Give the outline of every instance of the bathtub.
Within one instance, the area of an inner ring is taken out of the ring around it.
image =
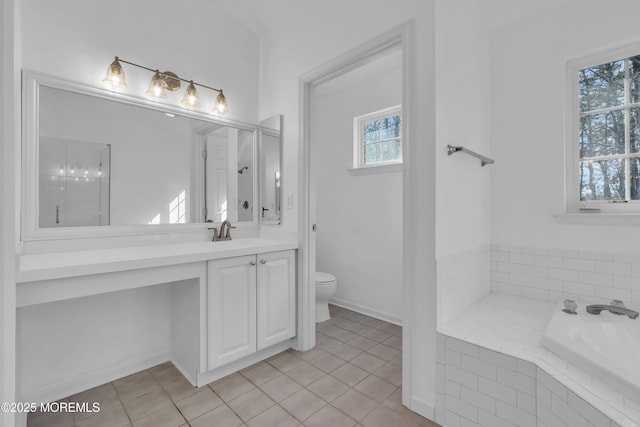
[[[600,315],[587,314],[585,304],[579,304],[577,316],[561,312],[564,304],[560,303],[548,323],[541,340],[542,346],[633,400],[640,403],[640,319],[635,320],[603,311]],[[629,306],[635,310],[639,307]]]

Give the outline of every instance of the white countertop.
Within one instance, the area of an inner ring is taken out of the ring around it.
[[[622,426],[637,426],[636,420],[640,419],[640,408],[637,403],[632,401],[585,372],[575,367],[541,346],[540,340],[553,311],[558,308],[556,303],[497,293],[492,293],[471,306],[462,314],[439,328],[438,332],[458,339],[534,363],[550,375],[600,411]]]
[[[206,241],[155,245],[53,253],[24,255],[18,257],[17,283],[22,283],[121,271],[188,263],[267,252],[296,249],[299,243],[291,241],[257,238],[240,238],[235,240],[214,242]]]

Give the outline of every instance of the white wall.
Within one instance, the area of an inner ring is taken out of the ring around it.
[[[20,59],[19,45],[21,39],[13,32],[20,28],[14,17],[19,16],[19,6],[15,0],[1,0],[0,5],[1,36],[0,51],[0,90],[2,97],[0,104],[0,178],[0,350],[0,402],[16,402],[15,395],[15,254],[17,240],[15,215],[17,211],[16,196],[16,161],[18,153],[15,143],[20,135],[19,68],[16,64]],[[0,415],[0,426],[14,426],[14,414],[3,411]]]
[[[491,97],[489,89],[489,31],[486,22],[487,6],[475,0],[458,0],[454,2],[436,2],[436,162],[436,253],[438,265],[438,316],[441,322],[455,316],[475,301],[490,292],[489,267],[490,222],[491,204],[490,177],[496,165],[481,167],[479,160],[462,153],[447,156],[447,145],[462,146],[490,157],[494,151],[489,139],[489,109]]]
[[[309,2],[304,15],[286,25],[281,26],[261,37],[260,62],[260,117],[269,117],[275,114],[284,114],[283,137],[284,141],[283,200],[293,194],[293,209],[283,209],[283,231],[298,231],[299,188],[300,132],[300,77],[344,53],[396,26],[409,21],[413,22],[413,34],[409,41],[411,57],[407,64],[411,75],[408,126],[413,142],[405,164],[411,165],[405,179],[412,191],[405,199],[404,222],[406,249],[403,262],[406,282],[410,284],[410,298],[405,299],[404,314],[412,313],[412,339],[405,335],[405,340],[414,344],[410,351],[412,378],[404,378],[409,391],[402,396],[410,405],[426,414],[434,406],[435,352],[435,223],[434,202],[435,198],[434,143],[434,0],[406,0],[391,2],[383,0],[354,0],[349,2],[332,0],[320,2]]]
[[[71,394],[81,391],[71,389],[92,380],[103,380],[95,384],[88,384],[89,388],[117,378],[125,372],[131,373],[144,368],[144,363],[159,363],[169,359],[171,352],[171,286],[160,285],[20,308],[17,315],[17,396],[26,401],[51,398],[53,394],[64,390]],[[104,374],[119,375],[115,378],[104,378]],[[53,395],[55,399],[66,397]]]
[[[316,221],[318,228],[316,244],[316,270],[330,273],[336,276],[338,285],[334,299],[340,304],[398,323],[402,323],[402,172],[353,175],[349,171],[353,166],[353,118],[397,105],[402,104],[402,66],[396,62],[396,68],[380,71],[374,76],[336,87],[334,81],[318,86],[311,108],[314,112],[312,126],[312,171],[316,185]],[[345,79],[348,74],[337,79]],[[370,63],[367,67],[376,67]]]
[[[23,67],[100,87],[108,65],[116,55],[126,60],[163,71],[172,71],[183,77],[210,86],[223,89],[229,103],[230,112],[226,117],[257,123],[258,71],[258,38],[222,9],[209,2],[201,0],[186,0],[178,4],[151,0],[134,1],[114,0],[106,7],[101,3],[79,0],[23,0]],[[127,93],[143,97],[151,77],[150,72],[123,64],[128,84]],[[217,93],[198,87],[202,105],[199,111],[210,112]],[[184,93],[183,88],[164,101],[178,106]]]
[[[640,13],[640,3],[632,0],[612,0],[602,7],[602,3],[594,0],[571,0],[548,12],[494,32],[491,39],[491,151],[497,162],[492,166],[491,189],[491,241],[497,244],[544,248],[577,249],[585,251],[638,252],[637,242],[640,237],[640,228],[631,226],[592,226],[559,224],[552,216],[564,211],[564,139],[565,73],[567,61],[610,46],[617,46],[640,40],[637,25],[637,17]]]

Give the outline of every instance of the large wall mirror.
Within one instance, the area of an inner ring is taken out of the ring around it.
[[[281,192],[282,172],[282,133],[283,119],[282,115],[277,115],[261,121],[260,122],[260,159],[261,177],[260,181],[261,187],[261,206],[260,210],[261,222],[264,224],[280,224],[281,220],[281,208],[282,196]]]
[[[240,123],[107,91],[30,72],[24,72],[24,142],[23,153],[24,183],[23,230],[25,241],[68,234],[106,234],[105,230],[119,230],[125,234],[133,232],[158,232],[158,225],[176,227],[228,220],[234,223],[257,224],[259,214],[256,165],[258,126]]]

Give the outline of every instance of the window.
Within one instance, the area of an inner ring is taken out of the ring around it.
[[[640,212],[640,56],[621,56],[611,59],[601,60],[595,63],[574,63],[571,68],[574,105],[572,109],[573,125],[568,139],[571,146],[568,169],[573,176],[568,178],[569,210],[599,209],[604,212]]]
[[[401,106],[397,106],[354,118],[354,168],[363,168],[393,164],[402,163],[401,123]]]

